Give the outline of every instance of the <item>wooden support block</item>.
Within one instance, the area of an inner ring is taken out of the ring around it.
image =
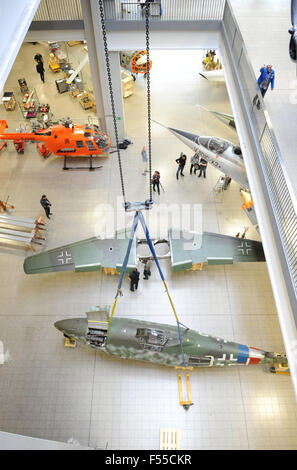
[[[191,266],[193,267],[189,270],[195,271],[198,270],[202,271],[203,267],[203,262],[199,263],[197,263]]]
[[[112,268],[104,267],[103,270],[105,274],[110,275],[120,274],[117,270],[116,268]]]
[[[70,91],[70,96],[72,96],[74,98],[78,97],[76,96],[80,94],[80,91],[77,89],[73,91]]]
[[[47,225],[47,224],[43,219],[41,215],[37,220],[36,223],[38,225]]]
[[[33,245],[32,244],[28,244],[27,242],[26,246],[26,250],[32,250],[34,253],[36,251]]]
[[[181,366],[175,366],[173,367],[177,370],[184,370],[193,371],[194,368],[191,366],[185,366],[187,367]]]
[[[162,450],[179,450],[179,430],[177,429],[161,428],[160,431],[160,445],[159,449]]]
[[[122,92],[123,98],[127,98],[128,97],[134,93],[134,81],[132,76],[126,72],[122,70],[121,72],[121,76]]]
[[[67,41],[68,46],[72,47],[72,46],[81,44],[82,42],[83,41],[78,41],[78,40],[76,41]]]

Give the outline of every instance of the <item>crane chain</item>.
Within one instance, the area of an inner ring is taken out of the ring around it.
[[[124,203],[126,206],[126,201],[124,181],[123,174],[121,158],[119,146],[118,132],[116,120],[115,106],[114,99],[110,66],[109,56],[107,42],[107,37],[106,32],[104,11],[103,6],[103,0],[99,0],[99,5],[101,21],[103,39],[105,56],[108,82],[110,97],[115,136],[117,151],[119,168],[120,174],[121,186]]]
[[[147,101],[148,123],[148,140],[149,162],[149,183],[150,193],[149,198],[152,202],[152,169],[151,146],[151,105],[150,82],[150,69],[149,65],[150,61],[150,45],[149,38],[150,40],[149,31],[150,4],[145,4],[145,13],[146,35],[146,41],[147,63],[147,70],[146,74],[147,84]]]

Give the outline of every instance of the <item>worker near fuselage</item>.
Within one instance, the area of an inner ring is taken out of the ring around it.
[[[144,265],[143,278],[144,280],[148,280],[151,275],[151,263],[150,259],[147,259],[143,261]]]
[[[138,285],[140,274],[136,267],[129,275],[130,281],[130,289],[131,291],[137,290],[138,286]]]

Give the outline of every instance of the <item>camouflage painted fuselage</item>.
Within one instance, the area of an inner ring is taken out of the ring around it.
[[[106,337],[107,321],[85,319],[81,318],[64,320],[55,323],[56,328],[63,332],[65,336],[75,339],[107,354],[125,359],[140,360],[170,366],[184,366],[178,331],[176,326],[126,318],[113,318],[108,335]],[[244,365],[263,363],[287,363],[286,356],[275,353],[268,353],[262,350],[253,348],[181,327],[182,342],[186,366],[200,367]]]

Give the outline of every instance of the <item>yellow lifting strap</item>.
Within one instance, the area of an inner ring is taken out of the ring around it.
[[[168,289],[166,283],[164,279],[163,283],[167,294],[173,311],[175,318],[177,323],[180,323],[178,317],[172,300]]]
[[[110,326],[115,310],[117,302],[118,294],[117,294],[115,298],[115,299],[111,313],[110,317],[108,322],[107,335],[108,336]]]

